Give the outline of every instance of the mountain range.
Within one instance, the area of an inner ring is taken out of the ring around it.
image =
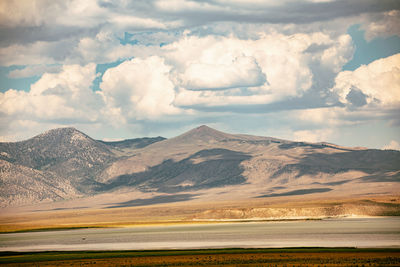
[[[211,200],[215,199],[260,198],[286,197],[295,195],[336,196],[349,196],[375,194],[396,194],[400,188],[400,151],[344,147],[327,143],[297,142],[268,137],[224,133],[203,125],[176,137],[168,139],[161,137],[132,139],[114,142],[96,140],[73,128],[61,128],[48,131],[25,141],[0,143],[0,207],[15,206],[44,202],[84,198],[108,193],[116,194],[130,192],[131,200],[115,206],[140,205],[144,200],[136,196],[137,192],[147,195],[155,202],[184,201],[188,199]]]

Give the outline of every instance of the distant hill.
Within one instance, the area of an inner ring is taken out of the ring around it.
[[[32,180],[40,182],[42,178],[47,179],[47,184],[54,188],[73,187],[68,192],[59,196],[54,196],[49,188],[44,187],[40,190],[42,195],[48,194],[47,199],[73,198],[78,193],[84,195],[93,194],[93,187],[97,184],[96,179],[107,166],[119,159],[124,155],[118,150],[123,149],[130,151],[164,139],[163,137],[151,138],[141,138],[117,142],[106,142],[95,140],[81,132],[73,128],[61,128],[48,131],[25,141],[15,142],[0,143],[0,159],[4,162],[12,164],[12,172],[4,173],[3,171],[0,175],[1,180],[7,176],[9,183],[14,179],[22,182],[22,177],[29,177],[31,182],[25,181],[26,187],[24,193],[20,187],[11,187],[9,186],[2,188],[3,193],[0,197],[10,194],[15,195],[22,195],[29,191],[39,191],[36,187],[29,188],[29,184],[33,184]],[[32,196],[32,199],[38,201],[43,198],[39,197],[36,198]],[[22,173],[26,174],[28,170],[33,173],[30,175],[22,175]],[[54,177],[61,178],[56,181]]]
[[[37,170],[44,171],[50,171],[62,177],[67,177],[69,181],[79,190],[86,194],[85,188],[104,167],[105,165],[109,164],[116,159],[112,151],[104,144],[93,139],[73,128],[62,128],[49,131],[22,142],[10,143],[0,143],[1,159]]]
[[[158,199],[166,199],[165,194],[179,194],[209,201],[213,199],[255,198],[314,194],[320,196],[344,195],[389,194],[398,192],[400,184],[400,152],[393,150],[382,150],[344,147],[326,143],[295,142],[268,137],[224,133],[203,125],[171,139],[161,137],[132,139],[113,142],[95,140],[73,128],[63,128],[52,130],[25,141],[12,143],[0,143],[0,179],[1,183],[0,198],[1,206],[18,205],[29,202],[54,201],[111,192],[149,192]]]

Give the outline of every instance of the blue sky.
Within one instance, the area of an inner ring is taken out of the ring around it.
[[[375,1],[369,0],[342,1],[328,0],[279,1],[241,0],[208,0],[200,1],[178,0],[124,1],[76,1],[48,2],[44,1],[8,1],[0,5],[0,124],[0,141],[14,141],[26,139],[51,128],[73,126],[95,138],[109,140],[159,135],[171,137],[202,124],[230,133],[244,133],[313,142],[325,141],[347,146],[400,149],[400,4],[392,0]]]

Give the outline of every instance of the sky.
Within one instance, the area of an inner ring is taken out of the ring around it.
[[[400,1],[394,0],[205,0],[115,0],[58,1],[44,0],[7,0],[0,3],[0,141],[20,141],[53,128],[72,126],[97,139],[117,140],[147,136],[173,137],[202,124],[230,133],[242,133],[311,142],[328,142],[346,146],[358,146],[383,149],[400,149]]]

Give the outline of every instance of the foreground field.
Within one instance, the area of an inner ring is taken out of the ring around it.
[[[268,265],[273,266],[393,266],[400,266],[400,249],[366,249],[344,248],[302,248],[300,249],[229,249],[207,250],[178,250],[156,251],[111,251],[93,252],[89,251],[77,252],[53,252],[31,253],[0,253],[0,264],[4,264],[4,266],[55,266],[88,266],[92,265],[119,266],[262,266]]]

